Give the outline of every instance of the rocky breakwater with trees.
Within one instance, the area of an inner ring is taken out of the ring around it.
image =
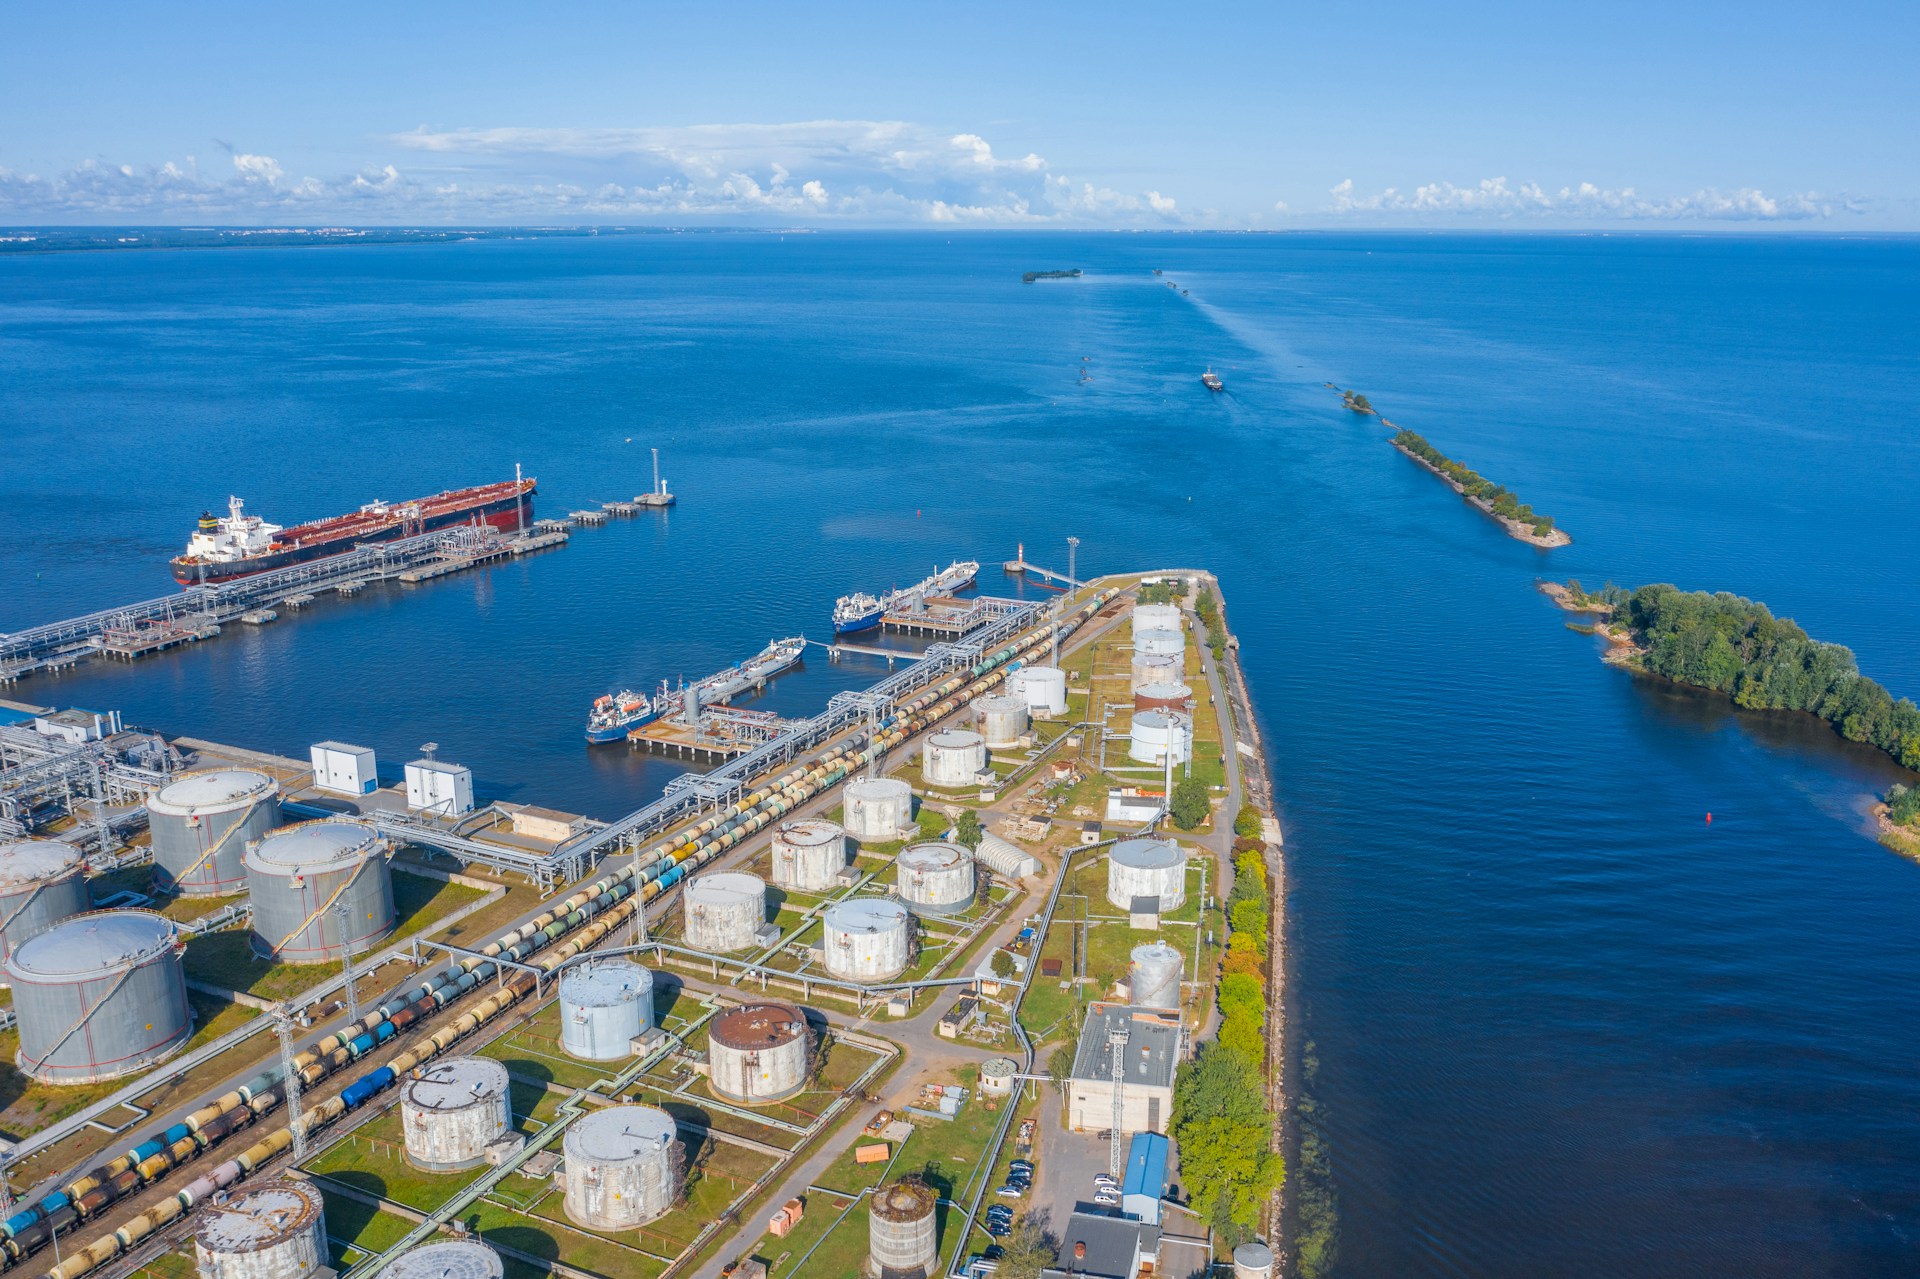
[[[1552,518],[1535,511],[1509,490],[1445,455],[1416,432],[1402,427],[1389,441],[1391,445],[1440,478],[1470,503],[1499,522],[1511,537],[1548,549],[1569,544],[1572,537],[1556,527]]]
[[[1920,771],[1920,707],[1860,673],[1853,652],[1843,646],[1815,640],[1792,620],[1775,617],[1765,604],[1725,592],[1684,591],[1667,583],[1631,589],[1610,585],[1591,593],[1576,580],[1541,588],[1565,610],[1604,615],[1601,628],[1615,647],[1609,658],[1634,670],[1727,695],[1741,709],[1798,711],[1820,716],[1845,738],[1878,748],[1906,769]],[[1892,788],[1877,813],[1883,843],[1920,857],[1920,788],[1905,783]]]

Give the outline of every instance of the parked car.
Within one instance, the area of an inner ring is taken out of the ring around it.
[[[1120,1183],[1109,1174],[1102,1173],[1096,1175],[1093,1179],[1095,1186],[1110,1189],[1118,1189]]]
[[[1010,1162],[1009,1167],[1012,1172],[1024,1172],[1030,1175],[1034,1171],[1035,1165],[1029,1160],[1016,1158]]]
[[[1103,1190],[1094,1196],[1093,1202],[1097,1205],[1107,1207],[1118,1207],[1121,1201],[1118,1195],[1110,1191]]]
[[[997,1243],[987,1246],[980,1255],[983,1260],[996,1261],[1004,1257],[1004,1248]]]
[[[989,1207],[985,1215],[990,1220],[1000,1220],[1011,1221],[1013,1214],[1012,1208],[1002,1204],[996,1204]]]

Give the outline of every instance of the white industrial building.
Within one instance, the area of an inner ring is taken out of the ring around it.
[[[376,753],[372,749],[327,740],[309,748],[314,788],[339,794],[352,795],[370,795],[377,787]]]
[[[405,786],[408,808],[439,816],[457,816],[471,812],[474,807],[472,771],[466,767],[432,759],[421,759],[405,765]]]
[[[1179,1014],[1167,1010],[1103,1003],[1090,1004],[1079,1040],[1068,1088],[1068,1123],[1073,1130],[1099,1132],[1112,1128],[1114,1115],[1113,1031],[1124,1030],[1122,1082],[1121,1131],[1166,1133],[1172,1107],[1175,1074],[1182,1055],[1183,1033]]]

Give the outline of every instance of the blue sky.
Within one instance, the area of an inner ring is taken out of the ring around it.
[[[1920,4],[1429,3],[1043,6],[1030,5],[240,4],[9,6],[0,51],[0,223],[605,223],[1136,227],[1519,226],[1920,229]]]

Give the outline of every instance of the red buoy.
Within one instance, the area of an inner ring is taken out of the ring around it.
[[[1706,824],[1711,824],[1713,817],[1711,812],[1708,812],[1705,817]]]

